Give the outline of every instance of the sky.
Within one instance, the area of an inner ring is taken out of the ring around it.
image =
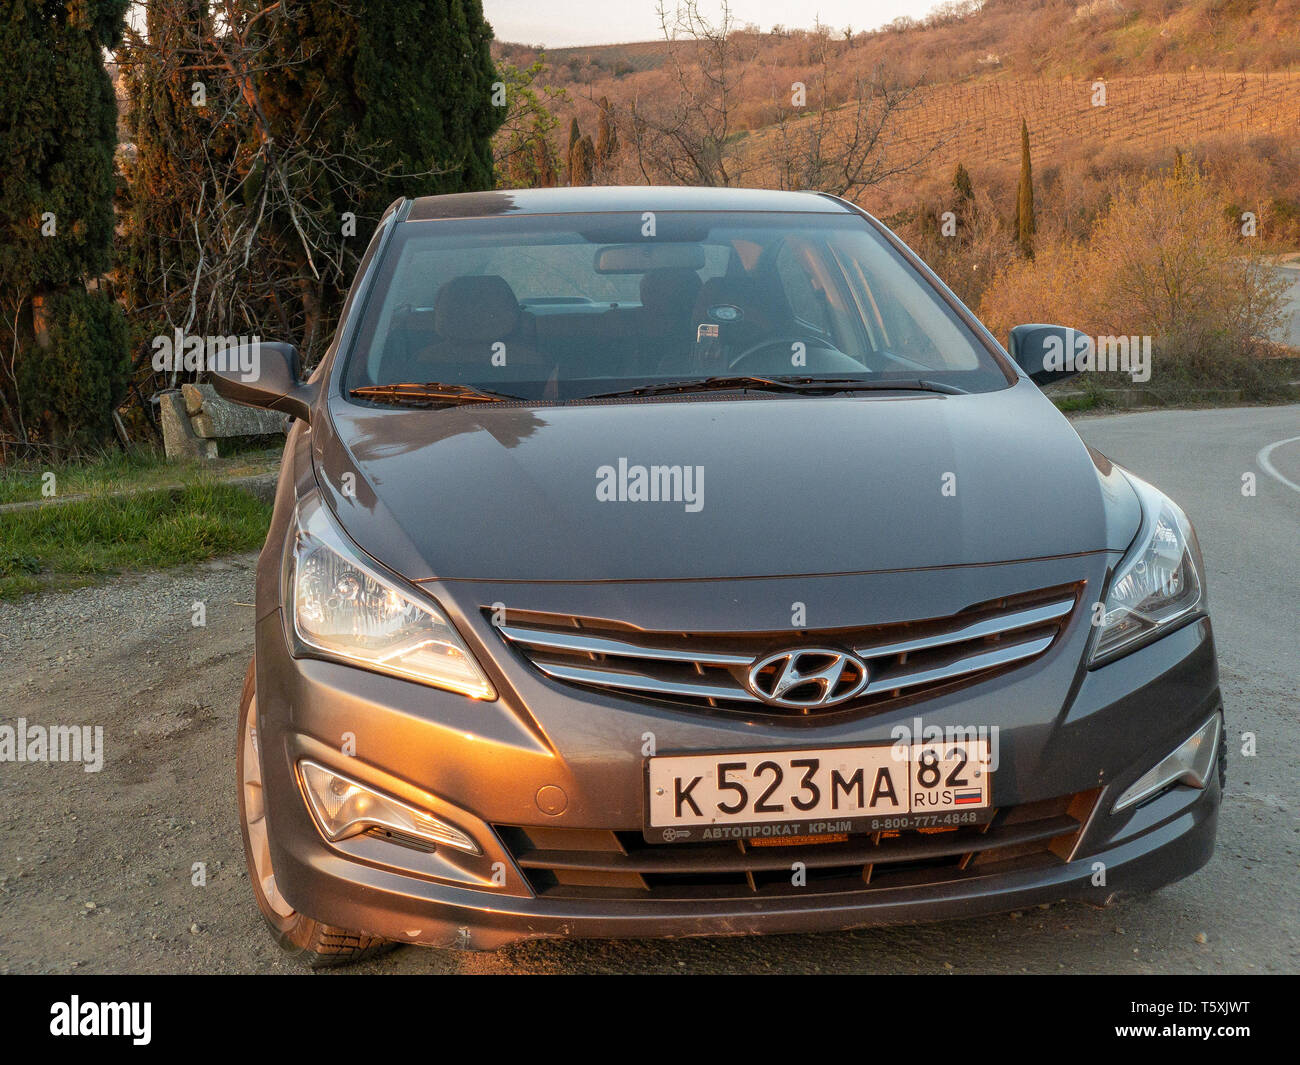
[[[661,37],[656,12],[656,0],[483,0],[484,10],[498,40],[558,47],[654,40]],[[875,29],[902,15],[921,17],[938,4],[939,0],[731,0],[732,17],[738,26],[753,22],[765,31],[778,24],[791,28],[811,28],[816,19],[836,30],[851,26],[855,30]],[[710,16],[720,12],[720,0],[700,0],[701,11]],[[664,0],[671,11],[675,0]]]

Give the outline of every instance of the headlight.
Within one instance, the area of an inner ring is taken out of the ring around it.
[[[315,498],[299,504],[288,593],[295,631],[303,645],[362,667],[451,690],[477,699],[495,699],[494,689],[446,617],[435,606],[398,587],[359,559],[319,502]]]
[[[1181,622],[1203,606],[1202,560],[1194,531],[1182,510],[1153,486],[1124,471],[1142,503],[1143,523],[1138,539],[1112,577],[1093,644],[1090,665],[1112,658],[1119,652],[1132,647]]]

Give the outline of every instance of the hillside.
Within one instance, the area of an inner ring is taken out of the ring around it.
[[[1107,176],[1168,165],[1179,150],[1212,172],[1231,191],[1232,205],[1260,212],[1279,224],[1269,231],[1285,240],[1300,239],[1300,0],[1094,0],[1086,4],[1053,0],[964,0],[944,5],[921,22],[901,20],[878,32],[737,28],[728,39],[733,57],[727,135],[746,164],[740,184],[779,185],[770,161],[779,148],[775,126],[796,82],[808,85],[808,110],[837,107],[852,97],[854,81],[883,70],[893,84],[916,84],[920,89],[887,129],[887,148],[894,158],[927,156],[917,172],[864,189],[854,197],[879,214],[899,212],[948,181],[960,161],[1000,206],[1009,208],[1022,116],[1031,130],[1036,176],[1064,192],[1044,208],[1086,223],[1103,195]],[[498,43],[498,56],[520,67],[541,57],[549,65],[540,82],[565,92],[553,107],[560,122],[553,139],[563,175],[567,144],[560,141],[574,117],[583,131],[593,130],[600,115],[595,101],[608,97],[616,124],[638,106],[678,93],[677,68],[698,62],[693,42],[678,40],[566,49],[544,54],[529,46]],[[642,179],[625,158],[622,169],[611,166],[600,177],[615,183]],[[1094,106],[1094,87],[1105,83],[1105,106]]]
[[[1094,0],[1083,4],[1065,0],[954,0],[940,5],[923,20],[899,19],[877,32],[854,31],[850,26],[826,28],[841,60],[865,68],[882,62],[904,77],[924,77],[935,83],[956,80],[994,68],[1017,74],[1085,78],[1214,68],[1241,71],[1285,70],[1300,66],[1300,0]],[[629,79],[663,65],[670,46],[661,41],[556,49],[547,53],[558,84],[609,89],[602,81]],[[808,62],[816,34],[805,30],[748,26],[738,29],[758,40],[757,65],[772,70]],[[499,42],[495,49],[514,62],[539,54],[536,45]]]
[[[892,150],[901,156],[916,155],[937,144],[923,171],[947,179],[960,161],[982,182],[1007,193],[1019,162],[1021,117],[1030,128],[1038,180],[1049,187],[1070,170],[1096,177],[1107,172],[1134,172],[1170,163],[1179,149],[1213,171],[1234,191],[1243,206],[1291,214],[1281,203],[1300,201],[1296,131],[1300,129],[1300,72],[1238,73],[1197,71],[1104,79],[1106,106],[1092,105],[1094,82],[1074,79],[1018,78],[1006,75],[934,86],[899,121]],[[883,214],[897,208],[918,185],[914,176],[886,182],[863,197],[864,204]],[[756,155],[769,134],[760,129],[753,134]]]

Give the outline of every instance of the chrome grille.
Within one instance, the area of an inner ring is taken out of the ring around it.
[[[653,632],[610,621],[509,610],[497,630],[543,674],[560,681],[649,699],[785,717],[847,712],[976,680],[1027,662],[1046,651],[1065,627],[1078,601],[1081,583],[1021,594],[973,606],[949,617],[853,629],[794,630],[721,634]],[[776,649],[828,645],[851,650],[868,665],[869,684],[848,703],[811,711],[773,706],[763,701],[745,685],[750,666]]]

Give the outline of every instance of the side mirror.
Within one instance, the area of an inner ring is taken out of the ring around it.
[[[1077,373],[1076,358],[1091,350],[1092,340],[1085,334],[1070,327],[1042,324],[1021,324],[1011,330],[1008,347],[1013,358],[1032,380],[1040,386],[1069,378]]]
[[[307,422],[317,389],[299,380],[299,358],[296,348],[291,343],[259,342],[248,346],[248,358],[240,360],[240,365],[219,366],[213,369],[212,382],[218,394],[233,402],[288,414]]]

